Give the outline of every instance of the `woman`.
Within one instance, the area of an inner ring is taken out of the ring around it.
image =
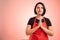
[[[48,36],[47,35],[53,36],[53,30],[52,25],[49,19],[45,17],[44,17],[46,10],[44,4],[42,2],[38,2],[35,6],[34,11],[36,15],[35,17],[31,17],[28,22],[26,30],[26,34],[29,35],[30,35],[29,40],[48,40]]]

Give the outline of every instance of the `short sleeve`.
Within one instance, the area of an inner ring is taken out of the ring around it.
[[[30,18],[27,24],[28,25],[34,26],[33,25],[35,17],[31,17],[33,18]]]
[[[47,26],[52,26],[50,19],[47,18],[46,20]]]
[[[30,25],[32,25],[32,18],[30,18],[27,24]]]

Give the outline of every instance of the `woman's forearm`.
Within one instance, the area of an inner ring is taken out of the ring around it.
[[[51,36],[53,36],[53,31],[46,28],[42,26],[41,25],[41,30],[42,28],[44,32]]]
[[[27,35],[30,35],[36,31],[39,27],[40,26],[35,26],[37,27],[27,30]]]

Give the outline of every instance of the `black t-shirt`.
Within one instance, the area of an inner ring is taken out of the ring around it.
[[[32,28],[34,21],[35,17],[31,17],[28,22],[27,24],[32,26],[30,27]],[[52,26],[52,25],[49,19],[45,17],[44,18],[46,21],[46,23],[48,27],[51,26]],[[37,18],[36,20],[37,24],[39,20]]]

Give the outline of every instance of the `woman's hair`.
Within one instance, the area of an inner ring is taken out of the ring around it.
[[[46,9],[43,3],[42,2],[38,2],[35,6],[34,11],[35,14],[37,14],[36,9],[37,5],[40,4],[43,6],[43,12],[41,16],[45,16],[44,15],[46,11]]]

